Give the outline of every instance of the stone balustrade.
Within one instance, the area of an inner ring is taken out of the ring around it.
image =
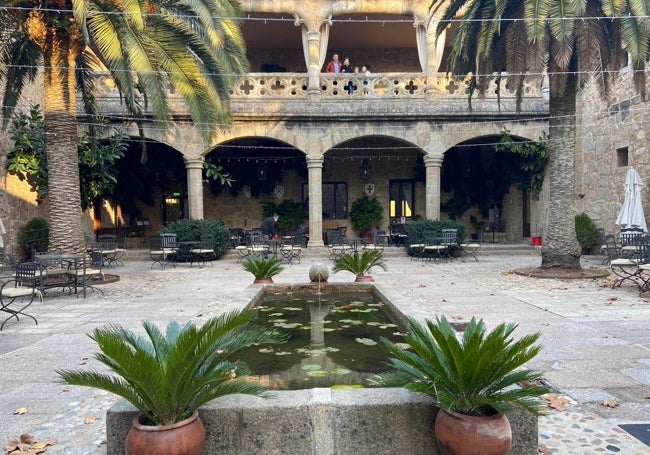
[[[232,109],[234,115],[250,115],[252,102],[256,105],[254,111],[261,114],[267,111],[269,115],[288,114],[318,115],[324,113],[314,103],[314,94],[323,105],[329,105],[326,111],[334,115],[340,110],[343,114],[352,107],[337,107],[336,101],[363,101],[368,104],[365,112],[377,115],[387,112],[417,112],[426,115],[438,113],[468,113],[467,101],[470,88],[468,79],[451,78],[441,73],[429,76],[419,73],[334,74],[323,73],[319,75],[319,90],[308,90],[309,76],[305,73],[249,73],[240,77],[232,89]],[[499,81],[496,77],[487,81],[484,91],[474,94],[473,113],[501,111],[515,113],[517,93],[507,88],[507,77],[503,76]],[[97,73],[96,96],[103,114],[125,112],[114,82],[108,73]],[[532,80],[525,83],[522,93],[523,108],[518,109],[524,113],[541,113],[548,109],[541,80]],[[168,102],[173,113],[183,114],[187,112],[182,98],[170,86]]]

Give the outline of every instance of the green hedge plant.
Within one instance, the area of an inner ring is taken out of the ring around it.
[[[168,225],[160,230],[160,233],[176,233],[178,242],[189,241],[199,241],[205,236],[214,236],[214,247],[215,255],[217,259],[221,258],[230,249],[230,233],[222,221],[216,220],[204,220],[182,219],[168,224]]]
[[[583,250],[588,250],[595,246],[599,243],[600,239],[597,227],[589,215],[583,212],[575,216],[575,227],[577,239]]]

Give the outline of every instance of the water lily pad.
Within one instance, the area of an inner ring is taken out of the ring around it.
[[[284,351],[280,351],[275,353],[276,356],[282,356],[291,355],[291,352]]]
[[[301,326],[301,324],[299,323],[291,323],[281,322],[278,322],[274,323],[274,326],[283,328],[287,329],[291,329],[296,328]]]
[[[332,332],[336,330],[335,328],[323,328],[323,332]]]
[[[259,349],[259,352],[262,353],[273,353],[275,349],[266,347],[267,348],[263,348]]]
[[[336,375],[346,375],[351,373],[351,370],[344,368],[337,368],[333,370],[332,369],[332,373]]]
[[[330,387],[330,388],[334,390],[343,389],[363,389],[364,387],[363,385],[357,384],[337,384]]]
[[[374,321],[370,321],[366,323],[367,325],[372,326],[380,326],[381,324],[381,323]]]
[[[302,370],[309,371],[314,371],[321,370],[322,368],[322,366],[317,364],[306,364],[301,367]]]
[[[276,313],[272,313],[268,315],[269,318],[274,317],[275,317],[283,316],[283,313],[277,312]]]
[[[355,341],[362,344],[369,346],[377,345],[377,342],[371,339],[367,338],[355,338]]]
[[[389,323],[387,324],[381,324],[380,327],[381,329],[392,328],[398,327],[397,324]]]
[[[282,309],[289,311],[300,311],[304,308],[294,307],[285,307]]]
[[[313,377],[325,377],[327,374],[328,373],[324,370],[316,370],[314,371],[309,371],[305,374],[308,376]]]

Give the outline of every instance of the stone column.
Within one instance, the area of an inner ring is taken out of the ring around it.
[[[308,55],[308,85],[307,92],[309,101],[315,102],[320,100],[321,96],[320,83],[320,67],[319,63],[320,59],[320,49],[321,35],[319,29],[319,24],[314,21],[310,21],[304,26],[308,27],[307,35]]]
[[[322,179],[323,157],[319,155],[315,157],[307,157],[308,178],[309,216],[309,240],[308,247],[324,247],[322,235]]]
[[[189,219],[203,219],[204,214],[203,211],[203,168],[204,158],[200,156],[199,158],[185,159],[187,174],[187,178],[188,212]]]
[[[440,185],[440,174],[443,157],[431,156],[428,155],[424,157],[424,161],[426,173],[425,210],[425,215],[427,219],[436,220],[440,219],[441,190]]]
[[[445,40],[445,33],[436,38],[436,29],[438,24],[437,20],[433,19],[428,22],[426,34],[427,60],[425,72],[426,78],[425,95],[432,98],[436,93],[436,80],[444,50]]]

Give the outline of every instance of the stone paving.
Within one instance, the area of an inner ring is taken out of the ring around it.
[[[639,296],[635,288],[627,286],[611,290],[612,279],[588,280],[547,280],[524,277],[512,273],[512,269],[539,265],[539,256],[481,256],[480,261],[427,263],[392,255],[386,257],[387,271],[373,270],[375,279],[386,283],[408,298],[410,304],[403,311],[421,318],[444,314],[455,320],[467,320],[473,316],[484,318],[490,327],[504,320],[518,322],[521,326],[514,334],[541,331],[542,353],[528,366],[544,371],[546,379],[568,403],[564,411],[550,409],[540,420],[540,454],[584,455],[593,454],[649,454],[650,448],[617,426],[626,423],[650,423],[650,303]],[[215,314],[232,309],[237,298],[252,282],[252,277],[232,259],[224,259],[204,268],[184,266],[151,271],[147,261],[126,261],[124,266],[109,271],[120,275],[120,281],[102,286],[105,295],[95,292],[84,299],[52,290],[43,301],[32,305],[32,312],[40,322],[37,326],[28,320],[19,323],[9,322],[0,334],[0,439],[4,443],[26,432],[42,441],[57,440],[58,444],[48,447],[46,454],[105,454],[105,412],[117,399],[110,394],[86,388],[70,387],[57,383],[55,369],[98,366],[92,357],[96,347],[86,335],[95,327],[115,322],[140,331],[142,318],[164,325],[171,320],[200,322]],[[281,283],[306,282],[309,266],[317,261],[328,263],[327,259],[303,258],[302,264],[287,265],[275,281]],[[350,282],[354,277],[344,272],[330,276],[330,282]],[[598,266],[601,258],[584,257],[584,267]]]

